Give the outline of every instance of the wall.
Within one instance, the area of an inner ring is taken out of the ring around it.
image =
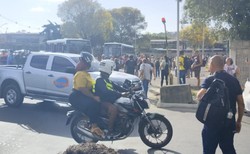
[[[0,34],[0,48],[6,49],[19,50],[23,49],[28,50],[39,51],[43,40],[44,40],[44,36],[43,36],[38,33],[3,33],[5,34]]]
[[[240,76],[236,78],[240,79],[239,80],[241,85],[244,86],[245,83],[248,78],[250,81],[250,41],[233,40],[235,41],[230,41],[230,46],[229,57],[233,57],[232,58],[237,66],[240,68]],[[246,63],[247,58],[249,63]]]

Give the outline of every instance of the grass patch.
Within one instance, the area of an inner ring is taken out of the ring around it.
[[[201,88],[197,87],[191,86],[191,92],[193,97],[196,97],[197,94],[200,89]]]

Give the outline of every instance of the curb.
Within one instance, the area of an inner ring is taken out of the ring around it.
[[[184,103],[163,103],[159,101],[158,101],[156,105],[156,107],[161,108],[178,108],[193,109],[197,109],[198,105],[199,104],[193,104],[195,103],[190,104]]]

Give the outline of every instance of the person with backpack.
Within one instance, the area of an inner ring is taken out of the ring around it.
[[[191,68],[192,62],[190,57],[186,56],[185,55],[184,63],[184,67],[186,71],[186,77],[189,78],[190,78],[191,74]]]
[[[244,111],[244,103],[242,95],[242,90],[238,80],[229,74],[223,69],[224,65],[223,57],[216,55],[210,58],[210,62],[208,66],[212,76],[207,77],[201,85],[201,89],[198,91],[197,96],[198,100],[201,100],[204,95],[205,98],[205,95],[215,78],[223,81],[227,90],[227,99],[223,100],[223,105],[228,104],[231,110],[231,114],[227,114],[224,121],[218,124],[214,125],[204,123],[202,134],[203,154],[215,154],[218,144],[224,154],[236,154],[234,146],[234,137],[235,133],[239,133],[241,129],[241,124]],[[236,121],[236,112],[238,112],[237,119]],[[214,121],[218,120],[214,117]],[[218,109],[217,112],[221,112]],[[238,107],[236,110],[236,106]],[[237,106],[236,104],[237,101]]]
[[[166,85],[168,85],[168,81],[169,67],[169,63],[168,58],[165,54],[164,59],[162,58],[160,65],[161,73],[161,86],[162,88],[164,79],[165,77]]]
[[[186,71],[184,66],[186,65],[184,65],[185,59],[184,51],[182,50],[180,51],[179,62],[179,83],[182,84],[186,84]]]

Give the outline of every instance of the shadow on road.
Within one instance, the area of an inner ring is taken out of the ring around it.
[[[8,107],[5,105],[0,104],[0,121],[11,123],[15,123],[17,124],[24,129],[39,133],[47,134],[66,137],[71,137],[69,129],[65,124],[66,122],[66,115],[67,111],[71,110],[71,108],[67,106],[68,107],[63,107],[58,104],[50,102],[40,102],[36,104],[25,103],[19,108],[12,108]]]
[[[147,153],[148,151],[148,154],[182,154],[180,153],[172,150],[161,148],[163,149],[148,149]]]
[[[70,130],[68,125],[67,127],[66,124],[67,116],[66,115],[67,111],[73,110],[71,107],[64,105],[52,102],[40,102],[36,103],[23,103],[21,107],[19,108],[15,108],[7,107],[7,106],[0,103],[0,121],[17,124],[24,129],[39,133],[47,134],[72,138],[70,134]],[[129,137],[135,137],[139,136],[138,131],[138,126],[136,125],[133,132],[131,133]]]
[[[135,149],[121,149],[117,150],[118,153],[121,154],[138,154]]]

